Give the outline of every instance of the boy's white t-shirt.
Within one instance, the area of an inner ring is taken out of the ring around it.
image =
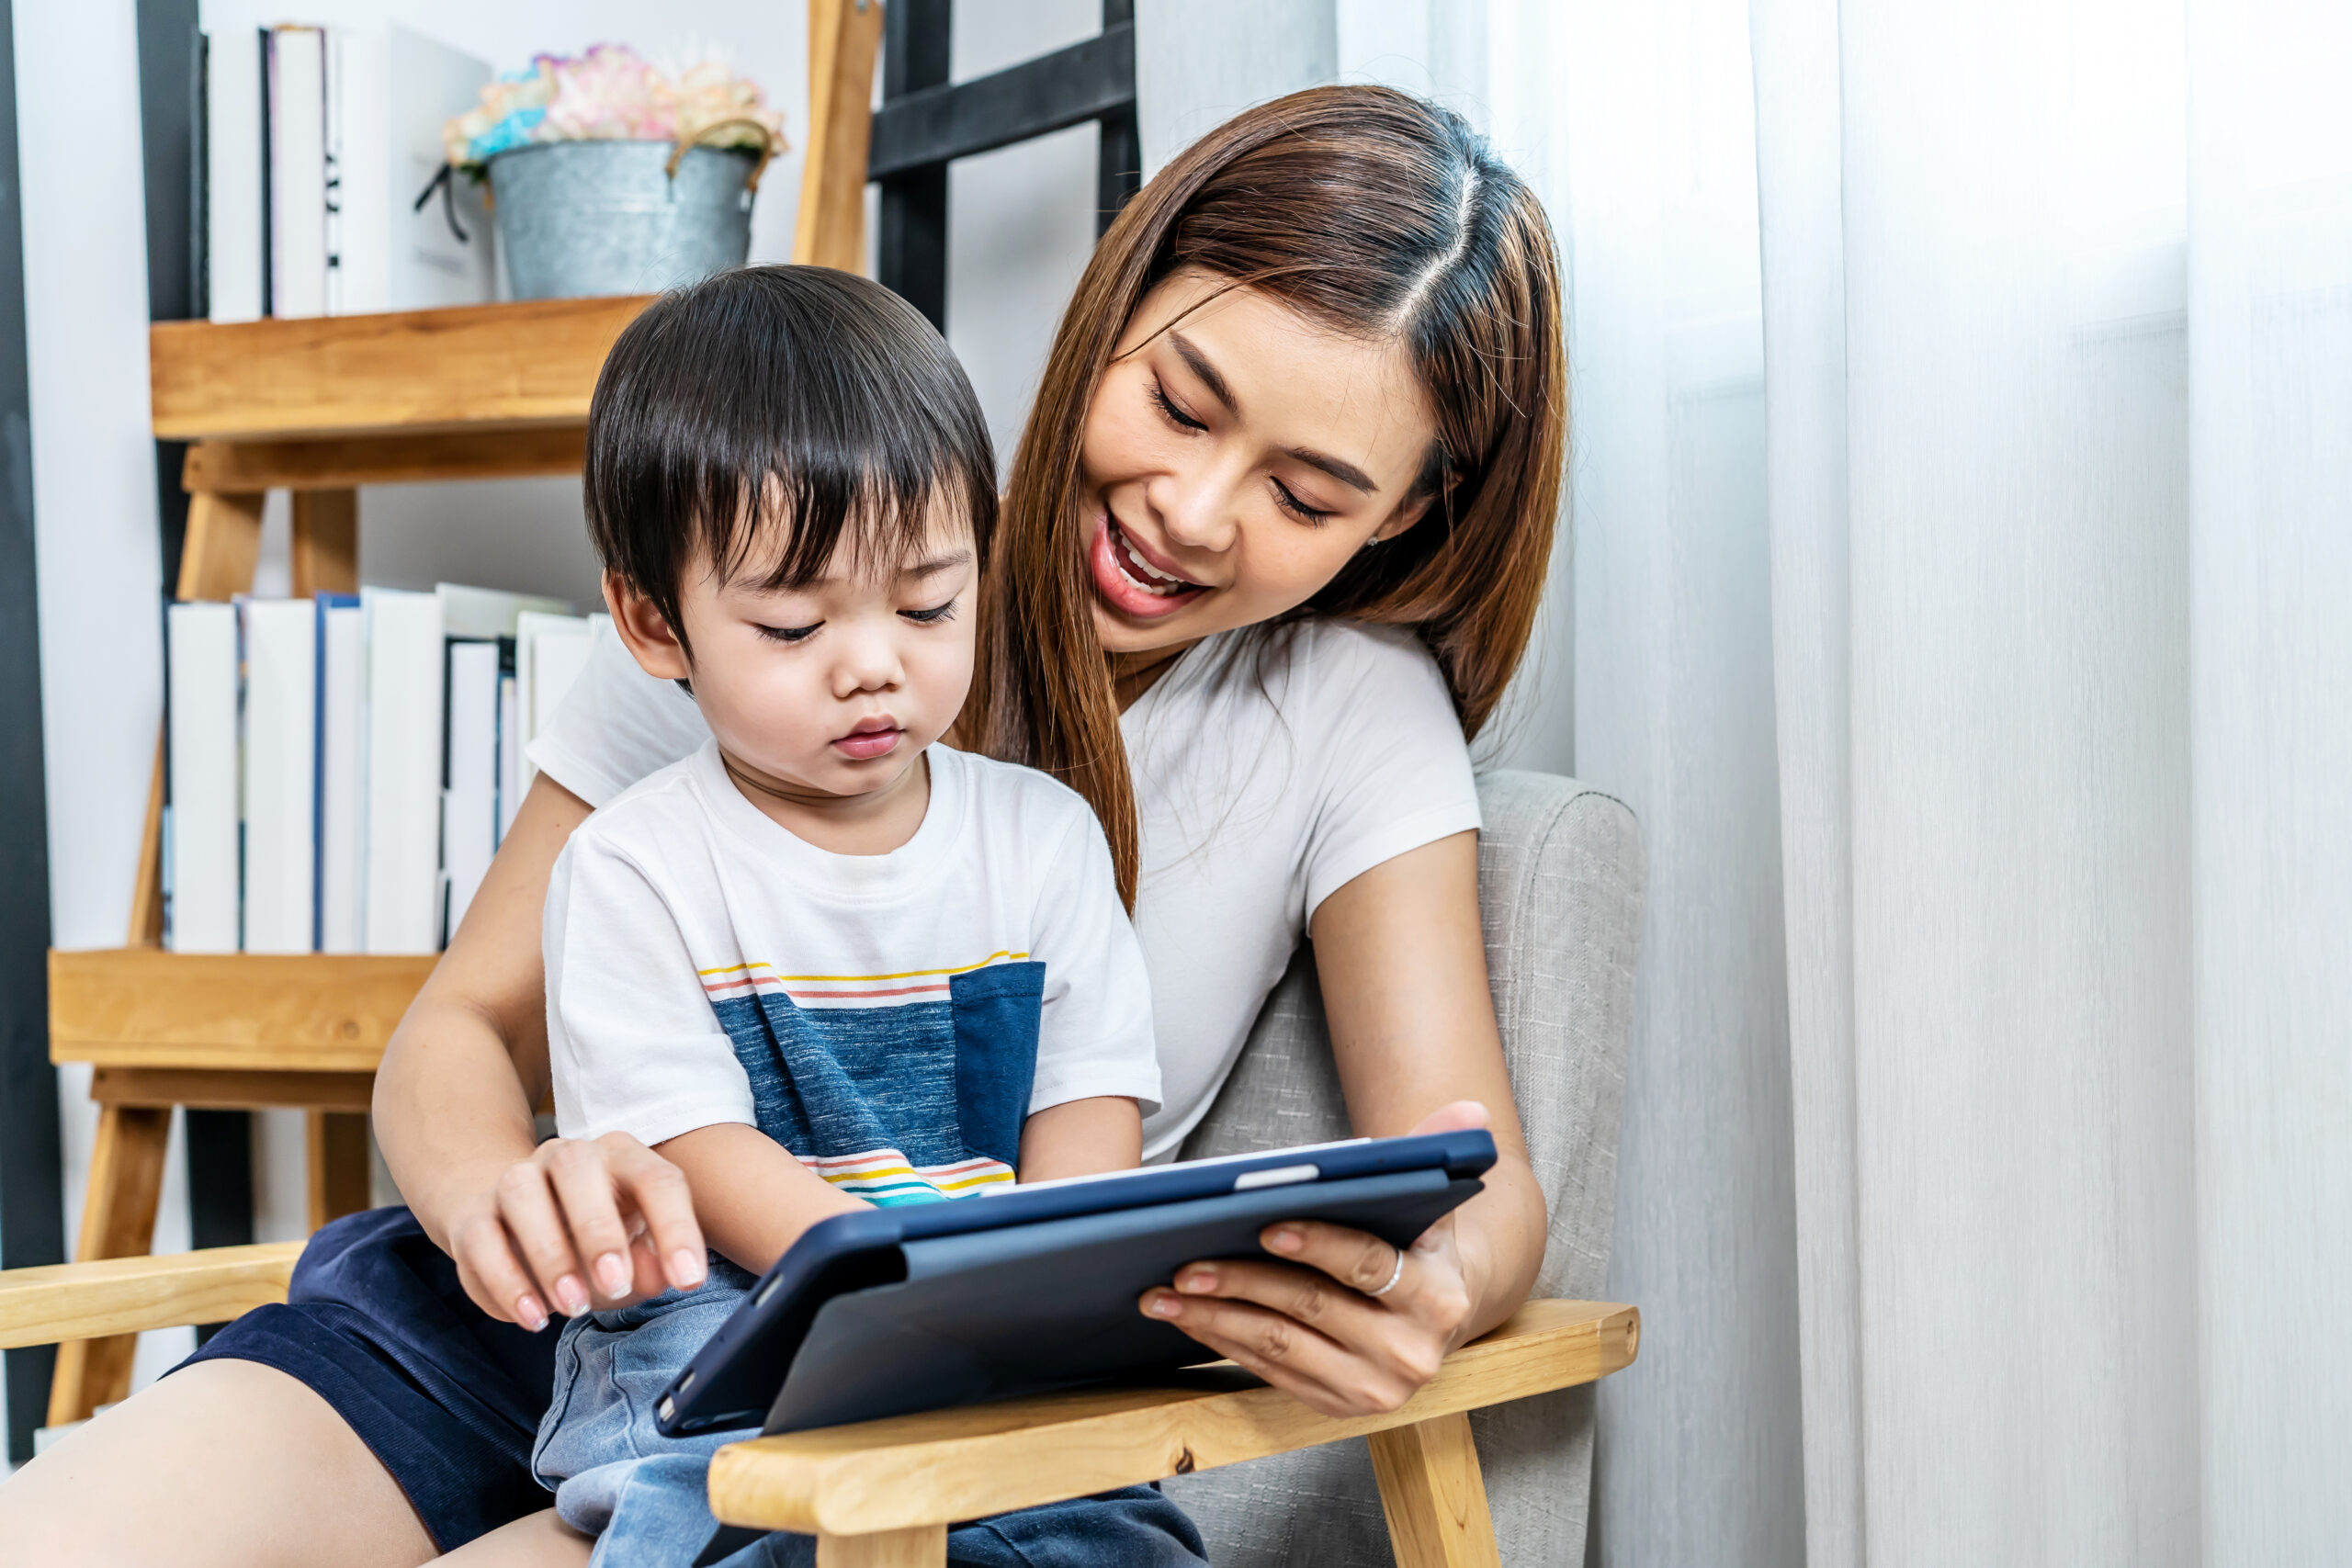
[[[1121,717],[1136,796],[1143,863],[1134,925],[1148,972],[1161,1079],[1160,1108],[1145,1121],[1145,1157],[1167,1157],[1206,1112],[1323,898],[1361,874],[1426,843],[1480,826],[1477,795],[1466,744],[1436,661],[1412,631],[1327,618],[1279,630],[1220,634],[1196,646]],[[672,683],[645,675],[608,629],[600,630],[584,671],[529,754],[554,780],[594,807],[704,743],[709,733],[692,700]]]
[[[871,857],[828,853],[789,832],[743,797],[709,741],[619,794],[572,833],[552,873],[544,924],[549,1049],[559,1131],[582,1139],[624,1130],[649,1145],[725,1122],[756,1125],[834,1183],[876,1202],[929,1201],[1012,1179],[1023,1119],[1050,1106],[1093,1096],[1135,1097],[1148,1114],[1160,1100],[1145,966],[1117,892],[1104,834],[1082,798],[1043,773],[935,746],[928,750],[930,800],[918,831],[897,851]]]

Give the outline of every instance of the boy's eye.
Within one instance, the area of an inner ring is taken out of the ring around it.
[[[952,599],[934,607],[920,610],[910,610],[899,612],[905,618],[922,624],[933,624],[951,618],[956,606],[956,601]]]
[[[823,623],[819,623],[798,627],[779,627],[759,624],[757,630],[763,638],[784,644],[794,644],[804,640],[817,632]]]

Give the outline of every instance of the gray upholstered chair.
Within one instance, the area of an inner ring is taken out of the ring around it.
[[[1617,800],[1559,776],[1501,771],[1482,777],[1481,899],[1491,984],[1521,1118],[1549,1214],[1549,1242],[1535,1296],[1602,1298],[1611,1236],[1619,1118],[1646,873],[1634,815]],[[1393,1562],[1367,1445],[1359,1438],[1169,1479],[1162,1484],[1199,1522],[1218,1568],[1372,1568]],[[1472,1421],[1502,1561],[1510,1568],[1582,1564],[1592,1451],[1593,1391],[1589,1384],[1476,1412]],[[1182,1152],[1189,1158],[1346,1137],[1349,1132],[1308,949],[1303,949],[1261,1015],[1240,1063]]]

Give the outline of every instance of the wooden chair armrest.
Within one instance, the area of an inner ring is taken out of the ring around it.
[[[0,1348],[13,1348],[230,1319],[256,1305],[285,1301],[292,1269],[305,1244],[296,1241],[206,1249],[159,1257],[141,1256],[0,1271]]]
[[[713,1512],[726,1524],[842,1537],[923,1529],[1421,1423],[1595,1380],[1631,1363],[1638,1348],[1638,1312],[1629,1305],[1541,1299],[1528,1303],[1503,1325],[1450,1355],[1436,1377],[1396,1411],[1363,1417],[1329,1417],[1228,1366],[1186,1374],[1159,1386],[1095,1388],[749,1440],[718,1450],[708,1477]]]

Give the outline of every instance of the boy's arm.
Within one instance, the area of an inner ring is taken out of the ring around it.
[[[1101,1096],[1061,1102],[1030,1115],[1023,1125],[1019,1150],[1018,1179],[1023,1183],[1130,1169],[1141,1162],[1140,1111],[1134,1098]]]
[[[1132,926],[1118,898],[1107,842],[1091,813],[1080,807],[1049,864],[1028,946],[1046,967],[1036,1072],[1018,1153],[1018,1178],[1024,1183],[1131,1168],[1140,1163],[1143,1101],[1156,1108],[1160,1086],[1154,1047],[1148,978]]]
[[[803,1232],[823,1218],[868,1206],[861,1200],[835,1189],[756,1127],[737,1123],[718,1123],[698,1128],[660,1145],[657,1151],[684,1172],[697,1218],[710,1245],[730,1260],[755,1274],[763,1274]]]

